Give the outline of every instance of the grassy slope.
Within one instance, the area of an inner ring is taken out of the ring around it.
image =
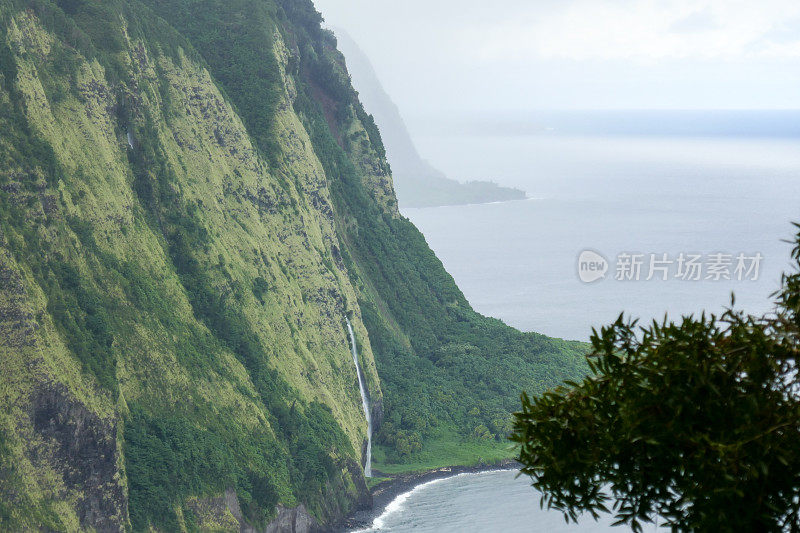
[[[373,460],[373,468],[381,473],[392,474],[430,470],[446,466],[472,466],[482,464],[491,465],[516,456],[515,449],[510,442],[493,439],[480,439],[466,438],[451,428],[441,428],[424,440],[421,450],[408,459],[402,462],[393,462],[387,461],[387,457],[391,457],[392,452],[379,445],[374,451]]]

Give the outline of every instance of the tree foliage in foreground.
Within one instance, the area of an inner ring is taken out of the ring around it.
[[[646,329],[621,317],[612,325],[592,334],[589,376],[580,383],[570,383],[532,400],[523,394],[521,411],[516,414],[512,440],[520,444],[522,472],[532,477],[534,486],[543,492],[542,505],[562,511],[569,522],[585,511],[597,518],[601,512],[612,512],[620,524],[627,523],[637,530],[654,518],[674,531],[800,531],[800,402],[796,364],[800,340],[800,268],[784,276],[775,317],[757,318],[729,310],[721,316],[684,317],[680,322],[654,323]],[[800,232],[792,256],[800,267]]]

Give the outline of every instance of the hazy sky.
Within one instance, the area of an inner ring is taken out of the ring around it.
[[[329,26],[344,28],[371,59],[379,77],[404,114],[410,117],[443,112],[592,108],[800,108],[800,1],[788,0],[494,0],[314,0]]]

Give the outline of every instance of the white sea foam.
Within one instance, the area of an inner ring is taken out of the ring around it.
[[[539,494],[530,485],[530,479],[524,476],[518,480],[514,469],[462,473],[422,483],[395,497],[373,521],[371,526],[351,533],[408,533],[414,531],[422,533],[440,533],[444,531],[494,531],[536,533],[630,533],[632,529],[622,526],[612,526],[613,517],[603,515],[596,521],[590,516],[582,516],[577,523],[565,523],[562,512],[539,508]],[[646,526],[647,533],[657,531]]]
[[[386,506],[381,514],[373,520],[371,527],[353,532],[354,533],[363,533],[380,530],[384,527],[386,518],[405,509],[405,504],[410,496],[430,486],[454,476],[447,477],[434,479],[420,484],[405,492],[398,495]]]
[[[483,472],[467,472],[456,474],[434,479],[415,486],[411,489],[398,495],[386,506],[381,514],[373,520],[372,525],[367,528],[353,531],[352,533],[367,533],[381,530],[385,527],[386,519],[393,515],[406,509],[405,505],[408,499],[413,495],[431,486],[443,481],[464,476],[474,476],[482,474],[492,473],[497,471],[492,470]]]

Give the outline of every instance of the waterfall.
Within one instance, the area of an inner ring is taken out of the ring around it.
[[[365,477],[371,477],[371,451],[372,425],[371,412],[369,406],[369,402],[362,372],[359,365],[357,348],[354,333],[349,318],[346,317],[347,328],[348,330],[353,358],[355,364],[360,392],[362,400],[362,404],[367,423],[367,444],[366,459],[364,469]]]

